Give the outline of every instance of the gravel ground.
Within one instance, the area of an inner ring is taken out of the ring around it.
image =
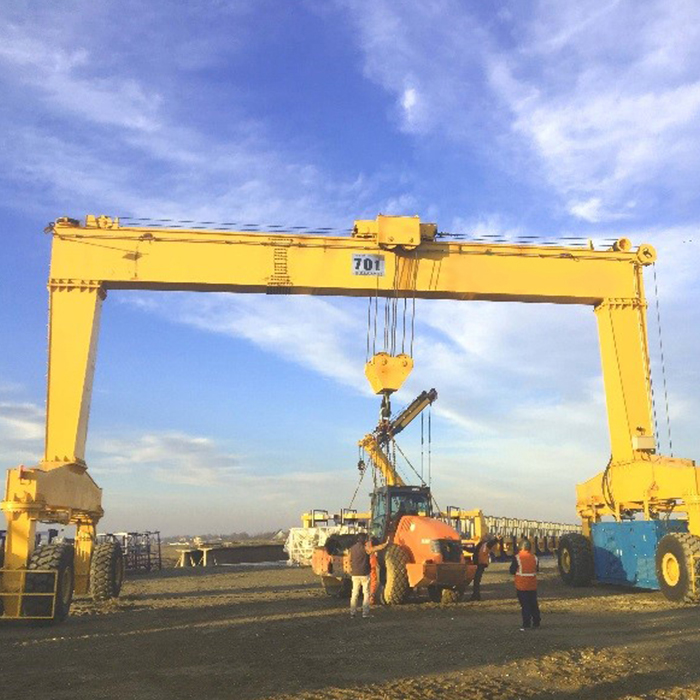
[[[623,591],[610,587],[568,589],[562,585],[550,561],[541,573],[540,602],[543,615],[542,630],[519,632],[519,614],[506,564],[494,564],[487,570],[482,587],[484,601],[444,606],[421,600],[396,608],[376,608],[371,619],[349,619],[346,602],[326,597],[309,569],[278,567],[232,567],[168,570],[127,579],[120,600],[100,606],[86,600],[75,601],[71,617],[59,626],[43,627],[6,623],[0,627],[0,698],[105,699],[141,698],[148,700],[190,698],[248,700],[501,700],[513,698],[571,700],[700,700],[700,609],[671,605],[657,593]]]

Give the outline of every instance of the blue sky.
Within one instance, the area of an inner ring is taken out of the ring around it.
[[[0,236],[0,463],[35,463],[42,451],[46,356],[46,287],[51,241],[42,228],[60,215],[106,214],[348,228],[354,220],[384,214],[417,214],[446,231],[607,238],[623,235],[655,246],[673,453],[690,459],[698,455],[699,322],[700,8],[692,1],[485,2],[382,0],[251,0],[145,4],[133,1],[41,3],[10,0],[0,7]],[[92,474],[104,490],[105,530],[161,529],[163,533],[257,531],[295,524],[302,509],[346,506],[356,485],[357,440],[375,424],[378,406],[364,379],[366,304],[363,300],[111,292],[104,308],[87,455]],[[395,405],[434,385],[440,394],[433,416],[432,470],[439,503],[483,508],[489,514],[573,520],[576,483],[596,474],[607,462],[609,449],[594,315],[589,308],[445,302],[418,302],[414,372]],[[659,395],[662,383],[653,275],[647,272],[654,374]],[[413,428],[400,442],[417,463],[419,430]],[[665,416],[660,404],[660,447],[669,452]]]

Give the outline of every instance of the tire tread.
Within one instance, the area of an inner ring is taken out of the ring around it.
[[[386,571],[386,582],[384,592],[384,600],[387,605],[399,605],[405,602],[409,592],[408,576],[406,566],[409,560],[408,555],[403,548],[395,544],[390,544],[386,551],[385,559]]]
[[[575,587],[584,587],[589,585],[594,577],[594,562],[592,549],[590,541],[583,535],[578,533],[569,533],[562,536],[559,541],[559,545],[558,564],[561,578],[568,585]],[[568,547],[571,557],[571,568],[567,574],[562,570],[561,563],[561,548]]]

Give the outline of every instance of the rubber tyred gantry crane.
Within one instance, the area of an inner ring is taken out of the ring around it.
[[[638,541],[652,542],[650,551],[633,555],[636,562],[646,558],[651,577],[622,576],[626,583],[660,586],[669,598],[700,601],[700,482],[694,461],[658,455],[653,428],[643,269],[657,260],[654,248],[645,244],[634,249],[628,239],[619,239],[610,249],[597,250],[567,246],[440,240],[436,225],[423,223],[416,217],[386,217],[355,222],[351,237],[277,232],[258,233],[234,230],[135,225],[103,216],[88,216],[84,223],[64,217],[51,224],[52,254],[49,284],[49,354],[45,452],[37,467],[10,469],[2,508],[8,521],[0,591],[5,617],[22,617],[39,603],[21,599],[38,580],[37,567],[53,571],[54,619],[66,615],[73,589],[80,593],[88,592],[95,558],[95,527],[102,515],[101,492],[88,473],[84,457],[101,306],[110,289],[170,290],[467,300],[588,305],[594,309],[598,325],[612,457],[604,470],[577,488],[577,509],[583,521],[583,540],[574,537],[560,552],[562,576],[574,585],[611,577],[594,562],[595,551],[632,551]],[[36,522],[60,522],[77,526],[75,547],[44,558],[34,553]],[[391,373],[404,377],[411,365],[405,358],[387,356],[377,365],[378,387],[392,387]],[[605,516],[613,518],[618,544],[605,550],[608,535],[595,541]],[[116,589],[117,558],[112,552],[100,568],[111,577],[104,582]],[[650,530],[642,534],[638,522]]]

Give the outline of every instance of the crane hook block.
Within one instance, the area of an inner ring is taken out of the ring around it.
[[[365,365],[365,374],[375,394],[389,394],[395,392],[401,387],[413,368],[413,359],[409,355],[401,354],[394,356],[384,352],[380,352],[374,355]]]

